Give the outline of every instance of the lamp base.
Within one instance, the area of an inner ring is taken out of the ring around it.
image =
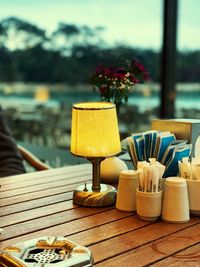
[[[78,205],[90,207],[97,207],[110,206],[115,205],[116,200],[116,196],[117,192],[115,188],[114,187],[109,185],[103,184],[100,185],[100,190],[96,191],[92,190],[92,185],[91,183],[87,183],[89,184],[81,185],[74,191],[73,198],[73,203]]]

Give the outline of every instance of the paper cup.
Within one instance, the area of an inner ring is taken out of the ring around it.
[[[161,214],[162,200],[162,191],[156,192],[157,193],[142,192],[137,189],[136,192],[136,205],[137,213],[140,218],[145,221],[155,221],[159,218]]]
[[[137,171],[131,170],[126,170],[122,171],[119,177],[119,183],[117,196],[116,203],[116,208],[123,211],[136,211],[136,190],[138,186],[138,175]]]
[[[190,218],[189,213],[189,204],[188,199],[187,184],[185,179],[184,178],[176,177],[168,177],[170,178],[166,178],[164,189],[163,203],[162,210],[162,218],[164,221],[176,223],[183,223],[189,221]]]
[[[186,182],[187,181],[188,190],[189,206],[190,214],[197,216],[200,216],[200,180],[188,180],[187,178]]]

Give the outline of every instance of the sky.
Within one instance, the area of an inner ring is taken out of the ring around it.
[[[46,30],[49,34],[56,29],[59,22],[63,22],[69,24],[75,24],[78,26],[86,25],[91,27],[102,26],[106,29],[102,35],[103,39],[109,44],[122,43],[136,47],[143,48],[149,48],[157,50],[161,48],[162,36],[163,0],[77,0],[0,0],[0,20],[10,16],[15,16],[28,21]],[[179,0],[178,32],[177,45],[180,50],[189,50],[200,49],[200,40],[199,36],[200,22],[199,14],[200,10],[200,0]]]

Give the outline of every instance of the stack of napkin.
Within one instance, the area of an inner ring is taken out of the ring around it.
[[[191,152],[192,144],[187,144],[187,140],[177,140],[174,134],[168,131],[162,132],[154,130],[150,130],[152,131],[148,131],[141,133],[133,134],[126,138],[127,144],[127,149],[132,161],[135,168],[137,168],[138,161],[145,161],[149,162],[149,158],[156,158],[156,160],[165,166],[165,171],[162,177],[177,176],[178,172],[178,161],[182,160],[182,158],[190,156]]]

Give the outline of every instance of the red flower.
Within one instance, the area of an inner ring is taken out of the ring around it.
[[[124,102],[128,102],[128,96],[130,88],[136,84],[144,81],[149,79],[149,75],[142,64],[138,60],[133,60],[126,68],[122,67],[109,67],[101,65],[97,67],[95,71],[91,77],[91,81],[94,89],[98,89],[102,100],[105,101],[110,101],[114,103],[119,106]]]
[[[110,68],[105,67],[104,70],[104,75],[109,76],[112,72]]]
[[[102,86],[100,87],[99,88],[100,94],[103,95],[107,92],[107,87],[106,86]]]
[[[149,80],[150,78],[149,73],[145,71],[144,73],[144,77],[143,75],[144,80]]]
[[[131,63],[131,67],[134,67],[132,68],[136,67],[140,72],[144,72],[145,70],[144,66],[138,61],[137,60],[133,60]]]
[[[116,73],[115,72],[114,77],[120,79],[124,79],[125,77],[125,73]]]
[[[124,78],[127,73],[127,71],[123,68],[116,68],[116,74],[120,76],[118,77]]]
[[[139,80],[138,79],[133,76],[135,75],[130,74],[129,79],[130,77],[131,82],[133,82],[135,84],[139,83]]]

